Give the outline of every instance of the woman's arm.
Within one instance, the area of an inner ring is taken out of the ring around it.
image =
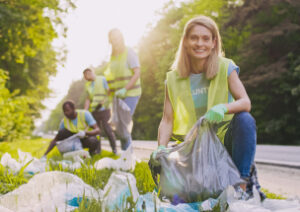
[[[159,126],[158,133],[158,146],[163,145],[167,147],[169,141],[171,137],[173,128],[173,109],[168,95],[167,86],[165,86],[165,96],[164,107],[163,116]]]
[[[131,78],[127,85],[125,86],[126,90],[128,90],[132,88],[135,84],[138,79],[139,79],[140,75],[140,67],[136,67],[132,69],[134,73],[134,74]]]
[[[251,108],[251,102],[246,91],[244,86],[238,76],[237,72],[235,71],[233,71],[228,78],[229,88],[231,93],[236,101],[231,103],[225,104],[226,108],[227,106],[228,112],[229,114],[241,112],[243,111],[250,112]]]
[[[87,110],[89,109],[90,103],[90,99],[87,97],[84,104],[84,109]]]

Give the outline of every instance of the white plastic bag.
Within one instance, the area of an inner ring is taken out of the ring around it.
[[[77,157],[79,157],[83,159],[90,158],[90,156],[89,152],[83,149],[75,151],[65,153],[63,154],[63,158],[67,160],[70,159],[76,160]]]
[[[74,198],[81,197],[92,198],[98,199],[102,195],[101,191],[97,192],[94,188],[86,184],[78,177],[69,173],[55,171],[53,172],[45,172],[40,174],[34,175],[34,177],[30,179],[28,183],[21,186],[13,191],[1,196],[0,197],[0,206],[6,208],[15,212],[42,212],[40,211],[54,212],[58,211],[61,212],[70,211],[74,210],[74,207],[68,205],[67,201]]]
[[[136,201],[139,195],[136,185],[136,180],[134,176],[132,174],[124,172],[114,172],[109,179],[109,180],[103,191],[103,201],[104,205],[103,206],[103,211],[106,207],[107,208],[111,211],[116,211],[118,208],[121,212],[126,206],[126,201],[127,197],[132,196],[134,202]]]
[[[130,145],[127,149],[127,150],[121,152],[121,156],[119,159],[115,160],[111,158],[105,158],[101,159],[96,162],[95,161],[94,167],[98,170],[106,168],[111,168],[117,170],[124,170],[122,171],[132,170],[135,168],[136,160],[135,156],[136,155],[132,154],[132,146]]]
[[[57,141],[56,144],[57,147],[60,152],[63,153],[75,151],[83,149],[82,146],[81,142],[77,135],[78,134],[76,134],[61,141]]]
[[[27,166],[24,171],[32,173],[43,172],[45,171],[46,163],[47,162],[42,162],[42,161],[34,157],[32,157],[30,153],[25,153],[18,149],[18,153],[19,157],[18,162],[16,159],[12,158],[10,154],[9,153],[5,153],[2,157],[1,160],[1,164],[5,167],[9,169],[12,173],[14,173],[18,172],[21,168],[27,164]]]
[[[132,117],[130,113],[130,109],[129,107],[123,100],[116,97],[114,97],[113,102],[112,111],[112,115],[110,120],[109,121],[113,129],[119,137],[123,138],[127,138],[131,136],[132,127],[133,127]]]

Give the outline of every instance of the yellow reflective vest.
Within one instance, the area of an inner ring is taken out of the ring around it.
[[[96,78],[93,86],[91,81],[88,81],[86,84],[86,89],[88,93],[90,101],[90,105],[89,109],[90,111],[94,111],[99,104],[102,104],[102,106],[106,107],[105,103],[108,103],[108,99],[107,98],[108,96],[103,84],[103,80],[106,78],[102,76],[96,76]]]
[[[190,77],[184,78],[180,77],[177,71],[175,70],[167,73],[167,86],[169,98],[173,109],[173,134],[185,136],[195,123],[197,120],[195,109],[190,86]],[[228,84],[228,78],[227,74],[229,63],[234,61],[220,56],[219,63],[219,70],[217,74],[210,82],[208,93],[207,111],[212,107],[218,104],[224,103],[228,103],[228,95],[229,91]],[[226,131],[226,126],[224,126],[219,129],[217,134],[222,142],[223,142]],[[225,114],[224,121],[230,121],[234,114]]]
[[[113,93],[118,90],[125,87],[128,83],[134,74],[134,73],[131,69],[127,68],[127,60],[128,48],[126,48],[126,50],[121,54],[117,56],[111,56],[111,58],[107,69],[105,70],[104,75],[108,83],[111,92]],[[141,94],[141,88],[140,77],[136,82],[134,86],[126,92],[126,97],[129,96],[140,96]]]
[[[71,120],[66,117],[65,116],[63,120],[64,124],[64,127],[68,130],[73,133],[78,133],[78,132],[86,129],[88,125],[85,119],[85,110],[76,110],[77,114],[77,125],[75,126]]]

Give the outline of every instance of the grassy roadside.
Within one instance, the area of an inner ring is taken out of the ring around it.
[[[110,176],[114,170],[108,169],[97,170],[89,165],[92,165],[96,161],[104,157],[110,157],[116,159],[117,157],[113,155],[113,153],[103,150],[101,154],[94,156],[90,159],[85,159],[85,163],[88,166],[82,166],[81,168],[73,170],[64,169],[58,165],[50,165],[49,171],[55,171],[53,170],[69,172],[76,175],[82,179],[86,183],[97,189],[103,189],[107,182]],[[10,153],[13,158],[18,158],[18,149],[24,152],[30,152],[35,157],[40,158],[43,154],[48,146],[50,139],[32,139],[30,140],[22,140],[12,143],[4,142],[0,143],[0,159],[5,152]],[[0,163],[0,182],[2,186],[0,188],[0,195],[1,195],[13,190],[23,184],[28,182],[28,181],[32,176],[25,173],[21,170],[18,174],[10,174]],[[136,163],[135,171],[134,169],[131,173],[136,177],[137,186],[139,193],[142,194],[153,191],[155,186],[147,162]],[[99,208],[102,203],[97,200],[91,200],[79,206],[78,211],[94,211],[95,208]],[[56,146],[48,156],[48,159],[61,160],[62,158]],[[265,192],[268,198],[275,199],[285,199],[280,195],[274,194],[265,189],[263,191]]]

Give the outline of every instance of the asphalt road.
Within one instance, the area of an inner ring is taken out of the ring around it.
[[[258,176],[261,186],[266,189],[273,193],[280,194],[288,198],[296,198],[300,199],[300,147],[288,146],[280,146],[262,145],[258,145],[257,148],[255,160],[257,164]],[[134,149],[134,153],[137,158],[141,160],[148,160],[153,150],[157,147],[157,143],[152,141],[133,141]],[[111,150],[107,141],[102,141],[102,146],[104,149]]]

